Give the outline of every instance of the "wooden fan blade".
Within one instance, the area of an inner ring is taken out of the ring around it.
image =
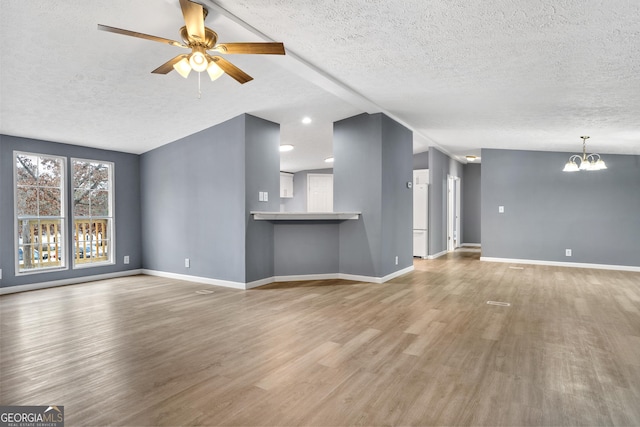
[[[232,54],[265,54],[284,55],[285,51],[283,43],[275,42],[266,42],[264,43],[225,43],[214,46],[213,50],[223,53]]]
[[[233,78],[240,83],[243,84],[252,80],[253,78],[227,60],[219,56],[209,56],[209,59],[214,61],[224,72]]]
[[[188,55],[183,54],[175,57],[160,66],[154,70],[153,69],[152,73],[161,74],[166,74],[174,70],[173,65],[175,64],[184,58],[188,58]]]
[[[204,18],[204,13],[202,5],[186,0],[180,0],[180,3],[187,31],[190,37],[197,41],[203,42],[205,41]]]
[[[104,31],[135,37],[168,44],[174,46],[185,48],[189,48],[188,47],[176,41],[155,36],[146,34],[104,25],[98,23],[98,29]]]

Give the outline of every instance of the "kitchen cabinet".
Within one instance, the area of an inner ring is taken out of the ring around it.
[[[282,172],[280,174],[280,198],[293,198],[293,179],[294,175],[290,173]]]

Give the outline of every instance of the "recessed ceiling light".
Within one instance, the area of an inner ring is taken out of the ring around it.
[[[477,156],[471,155],[467,155],[466,157],[467,161],[473,162],[474,161],[477,159]]]
[[[305,117],[302,119],[302,123],[305,124],[310,124],[312,121],[313,120],[309,117]]]
[[[334,162],[334,158],[333,157],[329,157],[324,160],[327,163],[332,163]]]
[[[281,152],[285,152],[292,151],[294,148],[294,146],[290,144],[286,144],[284,145],[280,145],[279,150]]]

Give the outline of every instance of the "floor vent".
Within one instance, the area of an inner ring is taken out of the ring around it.
[[[213,290],[209,290],[203,289],[204,290],[199,290],[194,293],[199,294],[205,295],[208,294],[213,294],[214,292]]]
[[[509,269],[520,270],[524,270],[524,267],[520,267],[510,266]]]
[[[487,301],[487,304],[492,305],[500,306],[504,306],[507,307],[511,305],[510,303],[505,302],[491,301]]]

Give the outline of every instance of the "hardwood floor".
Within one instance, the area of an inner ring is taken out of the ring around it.
[[[65,405],[66,426],[115,425],[309,425],[313,426],[358,425],[640,425],[640,273],[479,262],[479,253],[459,252],[434,260],[416,261],[416,271],[381,285],[337,280],[275,284],[246,292],[148,276],[138,276],[2,296],[0,300],[1,340],[0,401],[4,405]],[[488,300],[511,303],[507,306],[487,305]],[[206,288],[214,293],[197,293]]]

